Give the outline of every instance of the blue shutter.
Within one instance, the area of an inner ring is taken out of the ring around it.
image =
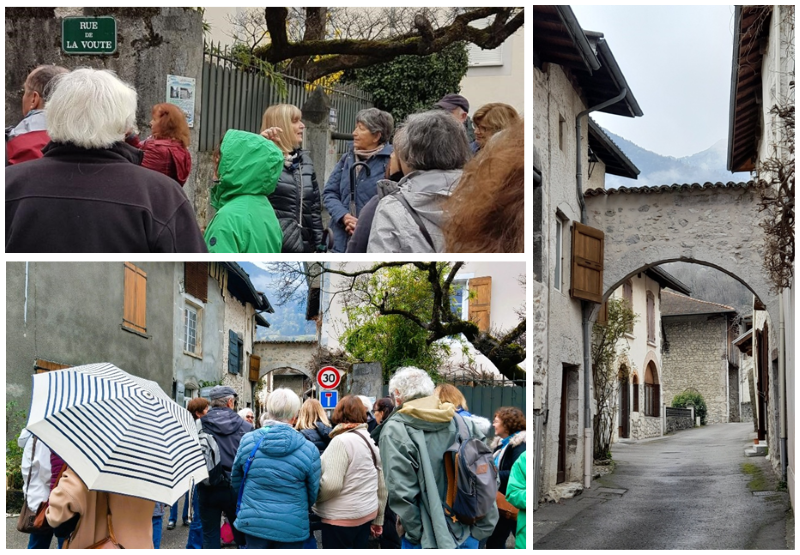
[[[229,330],[229,349],[228,372],[234,374],[238,374],[240,363],[240,352],[239,345],[240,341],[237,334],[233,330]]]

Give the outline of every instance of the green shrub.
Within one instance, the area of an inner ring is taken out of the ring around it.
[[[675,396],[672,402],[672,406],[678,408],[684,408],[690,405],[693,405],[695,409],[695,416],[701,418],[701,426],[706,424],[707,407],[703,397],[699,392],[693,389],[688,389]]]

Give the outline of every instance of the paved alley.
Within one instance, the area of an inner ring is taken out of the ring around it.
[[[618,465],[613,473],[594,482],[591,489],[576,497],[557,504],[544,504],[534,513],[531,540],[534,549],[785,549],[786,511],[788,507],[788,494],[775,492],[775,481],[765,457],[747,458],[742,451],[752,440],[752,423],[714,425],[681,432],[661,438],[634,443],[615,444],[612,454]],[[745,463],[752,464],[749,475],[742,470]],[[748,482],[760,476],[761,480],[748,486]]]

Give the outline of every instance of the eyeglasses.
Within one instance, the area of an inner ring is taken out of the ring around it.
[[[253,421],[254,420],[254,416],[253,415],[249,415],[245,418],[249,421]]]

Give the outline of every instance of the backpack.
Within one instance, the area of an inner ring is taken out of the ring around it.
[[[462,416],[455,413],[454,417],[457,427],[456,441],[444,452],[444,461],[447,480],[447,490],[446,501],[443,503],[446,517],[467,525],[472,525],[487,515],[495,503],[498,489],[497,482],[498,473],[491,450],[483,441],[471,437]]]
[[[230,477],[224,470],[221,464],[220,454],[218,446],[214,436],[208,433],[203,429],[202,424],[198,424],[198,438],[205,461],[209,477],[200,482],[206,486],[212,486],[223,485],[230,481]]]

